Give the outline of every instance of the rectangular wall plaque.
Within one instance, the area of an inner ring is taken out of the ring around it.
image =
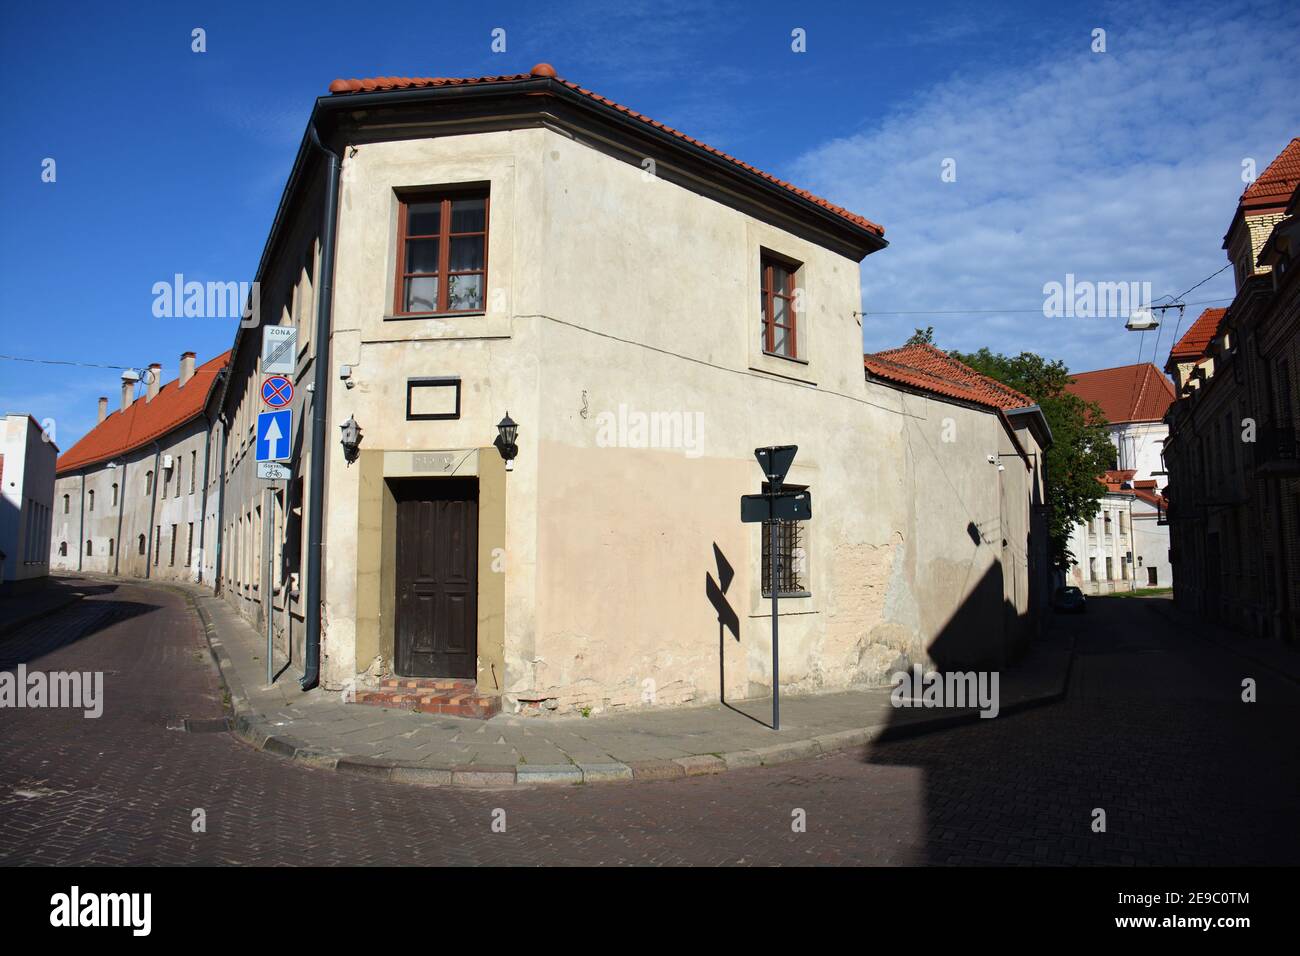
[[[460,415],[461,379],[457,377],[430,377],[407,379],[406,420],[443,420],[458,419]]]

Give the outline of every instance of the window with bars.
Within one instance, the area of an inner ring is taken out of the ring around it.
[[[804,533],[804,523],[795,521],[777,521],[778,573],[778,596],[809,596]],[[762,569],[761,573],[762,593],[766,599],[772,596],[772,574],[771,561],[772,521],[761,522],[762,547],[761,552]],[[783,491],[801,491],[806,490],[803,486],[783,485]],[[770,490],[768,484],[764,482],[763,492]]]
[[[456,190],[403,195],[399,208],[398,253],[394,313],[401,316],[483,311],[486,295],[488,207],[488,190]]]
[[[788,358],[799,358],[796,306],[796,275],[799,265],[765,253],[761,259],[761,293],[763,352]]]

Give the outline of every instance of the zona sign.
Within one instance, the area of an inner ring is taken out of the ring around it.
[[[277,375],[269,377],[263,382],[261,389],[261,395],[263,403],[274,410],[287,407],[292,401],[294,393],[294,387],[287,377]]]

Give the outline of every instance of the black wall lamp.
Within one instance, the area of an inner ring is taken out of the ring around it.
[[[359,454],[359,446],[363,436],[360,428],[351,414],[349,418],[341,427],[342,436],[341,441],[346,461],[350,464],[356,460]]]
[[[516,442],[518,426],[510,417],[507,410],[506,416],[497,425],[499,433],[494,443],[505,463],[506,471],[513,470],[513,461],[519,452]]]

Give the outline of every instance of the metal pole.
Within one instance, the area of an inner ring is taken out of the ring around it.
[[[771,519],[771,588],[772,610],[772,661],[773,683],[773,729],[778,731],[780,726],[779,705],[779,644],[778,629],[779,559],[778,555],[779,541],[778,522],[774,516]],[[775,495],[772,495],[771,503],[775,503]]]
[[[266,621],[266,644],[267,686],[272,685],[274,678],[273,655],[273,616],[274,518],[272,512],[275,491],[273,482],[269,487],[270,494],[264,496],[263,544],[265,557],[264,564],[264,578],[261,591],[265,603],[264,610]]]

